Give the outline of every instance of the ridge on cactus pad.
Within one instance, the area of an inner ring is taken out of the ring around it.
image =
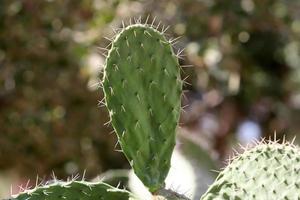
[[[258,145],[254,148],[245,152],[241,155],[237,157],[220,173],[215,182],[210,187],[204,196],[200,200],[225,200],[229,199],[240,200],[248,199],[259,200],[296,200],[300,199],[300,149],[290,144],[280,144],[273,142],[269,143],[263,143]]]
[[[34,189],[25,191],[8,200],[97,200],[95,199],[102,200],[124,200],[133,199],[131,194],[125,190],[118,189],[111,186],[107,184],[101,182],[97,183],[90,183],[82,181],[73,181],[69,182],[58,182],[48,185],[41,186]]]
[[[148,189],[152,192],[164,187],[164,181],[169,171],[171,155],[175,144],[175,133],[179,118],[182,81],[180,78],[180,67],[176,55],[174,55],[171,45],[160,32],[148,25],[136,24],[124,28],[116,37],[107,56],[103,84],[105,99],[109,112],[111,118],[111,122],[117,134],[120,145],[123,151],[137,175]]]

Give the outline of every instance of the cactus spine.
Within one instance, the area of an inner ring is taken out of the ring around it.
[[[175,144],[175,132],[179,117],[182,82],[180,79],[180,68],[177,59],[172,50],[171,45],[160,32],[148,25],[137,24],[129,26],[121,31],[116,37],[109,52],[106,62],[103,85],[107,105],[110,115],[112,124],[117,134],[120,145],[136,174],[150,191],[154,192],[164,187],[164,181],[169,171],[171,155]]]

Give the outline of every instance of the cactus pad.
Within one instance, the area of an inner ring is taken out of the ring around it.
[[[80,181],[74,181],[70,182],[58,182],[40,187],[34,188],[36,189],[25,191],[9,200],[97,200],[95,199],[104,200],[127,200],[132,198],[129,192],[120,189],[114,188],[104,183],[91,183]]]
[[[171,45],[159,31],[147,25],[138,24],[129,26],[121,31],[116,37],[109,52],[106,62],[103,84],[106,102],[110,115],[112,124],[117,134],[120,145],[136,174],[152,193],[156,191],[164,186],[164,182],[170,167],[170,161],[172,152],[175,145],[175,132],[179,117],[182,82],[180,78],[180,69],[177,58],[174,54]]]
[[[296,200],[300,199],[300,152],[298,148],[291,145],[281,144],[277,144],[273,142],[266,144],[261,144],[254,148],[247,151],[233,160],[231,164],[226,167],[224,171],[220,173],[214,184],[212,184],[207,192],[200,200],[216,200],[214,199],[223,200],[242,200],[246,199],[261,200],[275,199],[278,200]]]

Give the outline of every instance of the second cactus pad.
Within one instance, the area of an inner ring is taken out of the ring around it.
[[[261,144],[238,157],[222,172],[220,174],[215,182],[201,199],[202,200],[216,200],[214,199],[223,200],[232,199],[241,200],[245,199],[262,200],[272,199],[281,200],[296,200],[300,199],[300,152],[298,148],[292,146],[292,145],[279,144],[273,143],[267,144]]]
[[[129,26],[121,31],[116,37],[109,52],[106,62],[103,85],[107,105],[110,115],[112,124],[117,134],[122,149],[134,170],[136,174],[152,193],[156,191],[164,186],[164,181],[169,171],[171,155],[175,144],[175,133],[179,117],[182,82],[180,78],[180,69],[177,58],[174,54],[171,45],[159,31],[147,25],[138,24]]]
[[[41,186],[31,190],[25,191],[8,200],[97,200],[95,199],[102,200],[132,200],[134,199],[130,193],[124,190],[118,189],[106,184],[101,182],[95,183],[90,183],[82,181],[73,181],[69,182],[56,182],[52,184],[48,185]]]

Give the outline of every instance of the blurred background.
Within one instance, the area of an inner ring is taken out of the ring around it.
[[[180,38],[174,46],[175,51],[183,48],[182,76],[187,81],[182,99],[183,110],[178,131],[178,139],[173,167],[170,173],[176,174],[181,179],[176,182],[176,176],[170,178],[170,187],[179,188],[196,200],[218,174],[214,171],[223,167],[235,148],[239,152],[239,144],[246,145],[263,137],[274,139],[274,131],[281,142],[285,138],[291,141],[300,131],[300,0],[237,0],[233,1],[213,0],[146,0],[142,1],[114,0],[0,0],[0,198],[35,184],[50,179],[53,173],[60,179],[85,174],[86,179],[91,179],[108,170],[105,176],[107,182],[116,183],[123,179],[122,184],[129,185],[131,179],[126,170],[130,168],[124,156],[115,150],[116,138],[114,134],[110,134],[112,127],[103,125],[108,121],[108,113],[105,107],[99,107],[98,102],[103,96],[99,83],[105,58],[97,47],[106,47],[111,42],[103,37],[112,38],[116,29],[122,27],[122,20],[127,24],[135,18],[141,17],[142,23],[150,15],[148,20],[158,26],[160,20],[167,28],[166,38]],[[185,177],[193,180],[184,182]],[[112,169],[126,169],[119,171],[112,171]],[[299,143],[300,136],[294,143]]]

